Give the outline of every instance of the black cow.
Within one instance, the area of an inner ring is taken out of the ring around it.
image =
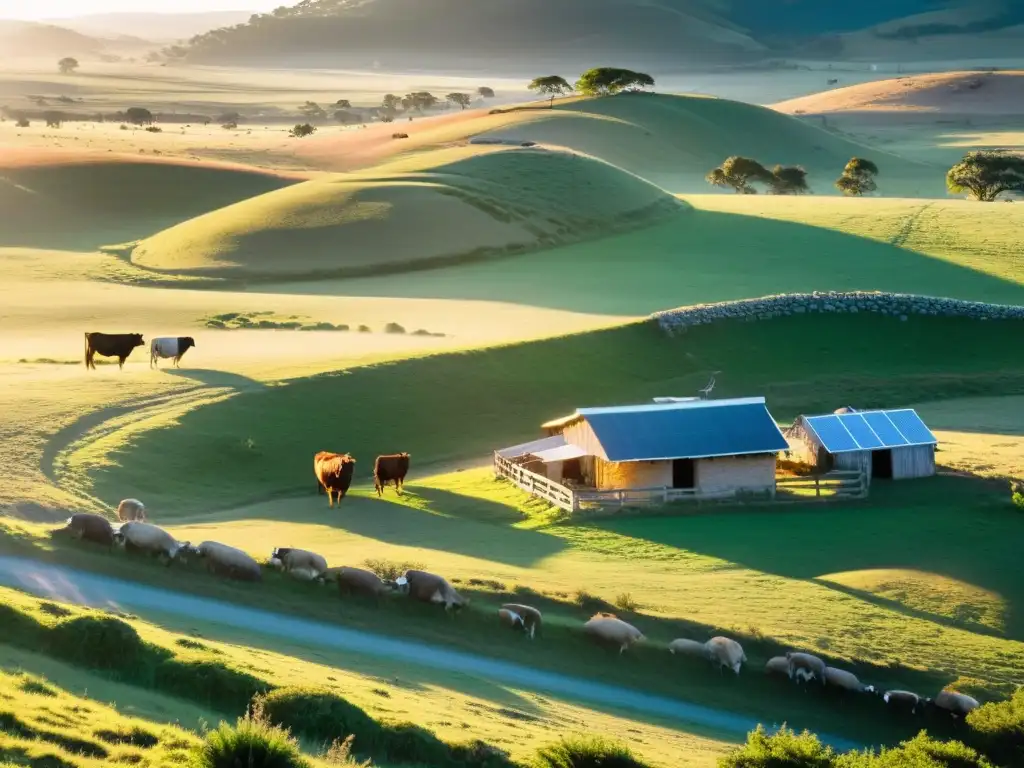
[[[390,482],[394,483],[397,492],[400,496],[409,467],[410,453],[401,453],[390,455],[383,455],[376,458],[374,469],[375,488],[380,498],[385,486]]]
[[[144,345],[143,335],[138,333],[122,334],[109,334],[98,332],[85,332],[85,364],[87,368],[95,369],[94,355],[98,354],[105,357],[117,357],[119,361],[119,368],[123,369],[124,362],[135,348]]]

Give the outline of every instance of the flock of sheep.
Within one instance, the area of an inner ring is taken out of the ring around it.
[[[145,505],[135,499],[124,499],[117,508],[121,525],[116,529],[106,517],[83,512],[70,517],[62,531],[76,538],[156,557],[167,565],[194,557],[204,561],[208,570],[218,576],[245,581],[261,581],[262,567],[251,555],[237,548],[207,540],[196,546],[176,540],[168,531],[146,521]],[[301,581],[336,585],[343,595],[358,594],[378,598],[397,592],[416,600],[444,606],[446,612],[456,611],[470,603],[443,576],[415,569],[406,570],[398,579],[386,580],[371,571],[349,566],[329,567],[323,556],[304,549],[278,548],[273,551],[267,565]],[[962,719],[980,703],[966,694],[942,690],[933,700],[905,690],[890,690],[880,693],[847,671],[827,666],[822,659],[801,651],[771,658],[764,667],[767,674],[785,675],[797,684],[815,683],[859,695],[880,695],[887,706],[914,714],[932,708]],[[738,675],[747,659],[741,644],[731,638],[716,636],[703,643],[682,637],[668,644],[669,653],[707,660],[720,671],[728,669]],[[618,648],[620,654],[646,639],[641,630],[612,614],[599,612],[583,624],[582,631],[598,642]],[[542,613],[535,607],[518,603],[507,603],[498,608],[497,619],[503,626],[523,632],[533,640],[542,627]]]

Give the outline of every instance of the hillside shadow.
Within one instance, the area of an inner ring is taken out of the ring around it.
[[[1013,514],[1002,495],[996,494],[992,485],[964,478],[937,477],[894,484],[875,483],[868,503],[829,507],[781,508],[728,512],[728,525],[723,525],[721,513],[710,512],[683,518],[640,518],[596,524],[601,529],[716,558],[742,567],[791,579],[811,581],[838,591],[848,592],[847,587],[820,580],[824,575],[869,570],[899,569],[938,574],[998,595],[1005,603],[1005,638],[1024,639],[1024,585],[1015,574],[1019,572],[1019,542],[1024,536],[1024,518]],[[910,616],[952,625],[952,619],[872,595],[869,601]]]
[[[256,391],[268,388],[266,384],[257,380],[238,374],[224,371],[209,369],[179,368],[161,368],[161,373],[197,382],[210,387],[221,388],[229,388],[239,391]]]
[[[794,292],[836,290],[879,290],[965,298],[1001,303],[1024,303],[1024,286],[973,269],[876,240],[804,224],[729,213],[694,210],[676,216],[673,220],[634,232],[497,261],[422,271],[411,280],[396,280],[393,276],[265,286],[267,292],[382,297],[497,301],[577,312],[638,315],[671,307]]]
[[[513,528],[506,524],[520,519],[507,506],[434,489],[429,490],[429,503],[447,511],[451,509],[460,510],[455,514],[440,514],[421,507],[404,504],[392,497],[376,498],[371,489],[348,495],[339,507],[329,508],[326,496],[312,493],[314,480],[311,475],[309,496],[239,508],[197,518],[182,518],[174,521],[175,526],[197,523],[227,523],[248,520],[270,520],[330,527],[392,545],[445,552],[520,567],[532,567],[547,558],[558,554],[569,546],[562,539],[540,532]],[[417,497],[407,489],[404,496],[409,502]],[[464,513],[469,505],[476,510],[471,513]]]

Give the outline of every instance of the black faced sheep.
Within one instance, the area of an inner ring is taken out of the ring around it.
[[[789,662],[789,677],[799,682],[806,682],[812,679],[819,680],[822,686],[826,685],[825,671],[826,665],[821,659],[811,654],[800,652],[787,652],[786,657]]]
[[[522,604],[511,603],[502,605],[499,614],[503,611],[507,611],[515,617],[502,618],[503,623],[513,626],[517,626],[527,633],[532,640],[541,629],[542,625],[542,613],[534,607]]]

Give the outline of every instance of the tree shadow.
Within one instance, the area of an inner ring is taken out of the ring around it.
[[[357,296],[498,301],[575,312],[639,315],[671,307],[785,293],[836,290],[877,290],[965,298],[1001,303],[1024,302],[1024,286],[996,276],[884,242],[814,226],[737,214],[695,210],[680,214],[668,222],[634,232],[501,260],[419,272],[414,280],[374,277],[311,284],[266,286],[266,291],[295,294],[318,293]]]
[[[843,586],[819,579],[822,575],[867,570],[901,569],[940,574],[1001,596],[1005,605],[1005,638],[1024,639],[1024,589],[1019,578],[1019,542],[1024,536],[1024,518],[1009,511],[1004,493],[996,495],[993,484],[955,477],[936,477],[920,480],[873,484],[869,502],[833,507],[812,505],[799,509],[772,507],[731,512],[725,526],[721,514],[713,511],[688,517],[615,520],[594,525],[606,530],[719,559],[756,571],[817,583],[844,592]],[[951,621],[891,600],[884,605],[907,615],[943,623]]]

